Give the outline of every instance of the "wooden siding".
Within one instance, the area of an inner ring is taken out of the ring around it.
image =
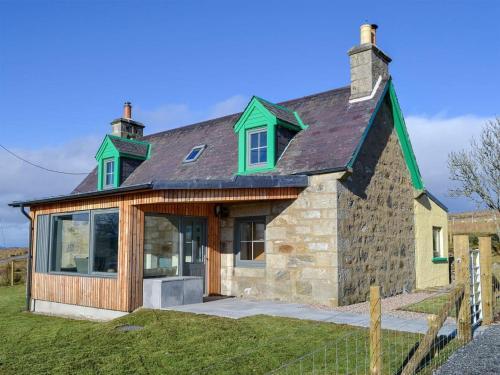
[[[207,217],[208,223],[208,250],[207,254],[208,290],[210,294],[220,294],[220,229],[219,220],[214,214],[215,203],[286,199],[295,199],[301,191],[296,188],[271,188],[273,189],[181,190],[149,191],[82,200],[47,204],[31,207],[36,227],[37,215],[96,209],[119,208],[120,220],[118,254],[118,272],[115,278],[39,273],[35,272],[34,263],[32,268],[33,272],[32,298],[56,302],[123,311],[132,311],[142,305],[143,252],[144,230],[144,212],[166,213],[178,215]],[[36,260],[36,245],[34,245],[33,255]],[[34,234],[33,244],[36,244],[36,229]]]

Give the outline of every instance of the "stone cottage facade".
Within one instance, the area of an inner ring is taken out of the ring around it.
[[[413,290],[428,268],[444,270],[446,229],[442,224],[446,208],[440,204],[425,206],[427,198],[439,202],[424,188],[389,71],[390,58],[375,44],[376,25],[362,25],[360,44],[349,51],[351,81],[347,86],[277,104],[254,95],[243,112],[154,134],[144,135],[145,125],[132,119],[131,103],[125,103],[123,116],[113,121],[111,134],[106,135],[96,154],[96,166],[71,194],[10,204],[16,207],[30,207],[32,224],[31,263],[27,298],[31,310],[43,312],[63,311],[86,315],[104,314],[109,317],[132,311],[141,306],[161,308],[201,300],[203,295],[218,295],[319,304],[332,307],[366,301],[371,284],[381,285],[383,295],[387,296]],[[425,286],[433,282],[426,277]]]

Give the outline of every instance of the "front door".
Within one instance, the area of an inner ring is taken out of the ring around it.
[[[183,276],[197,276],[202,277],[205,281],[206,255],[206,224],[205,220],[197,218],[183,218],[181,228],[183,248],[182,260],[183,258],[182,272]]]

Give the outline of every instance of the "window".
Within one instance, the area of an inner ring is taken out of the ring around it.
[[[265,217],[260,217],[256,218],[244,218],[236,219],[235,225],[236,259],[236,265],[245,266],[263,266],[265,263]]]
[[[145,215],[144,245],[144,277],[169,276],[179,276],[180,263],[179,244],[180,238],[180,223],[178,218],[174,217],[150,215]]]
[[[263,129],[248,131],[248,145],[247,143],[249,165],[256,166],[263,165],[267,163],[267,130]]]
[[[114,164],[115,164],[113,159],[109,159],[104,161],[104,188],[107,188],[114,187]]]
[[[192,149],[184,159],[183,161],[184,163],[193,162],[197,160],[200,156],[203,151],[206,147],[206,145],[200,145],[192,148]]]
[[[88,212],[67,214],[53,216],[52,221],[52,238],[51,271],[61,272],[82,273],[88,273],[89,269],[89,248],[90,218]]]
[[[118,242],[119,214],[115,211],[113,212],[99,211],[93,213],[93,237],[92,246],[93,250],[92,254],[93,264],[92,272],[107,273],[117,273],[118,255]]]
[[[443,257],[442,246],[442,232],[441,227],[433,227],[432,229],[433,249],[433,256],[434,258],[438,258]]]
[[[119,216],[117,210],[97,210],[95,211],[85,211],[65,214],[53,215],[51,219],[52,230],[50,240],[50,272],[56,272],[83,274],[116,274],[118,261],[118,244]]]

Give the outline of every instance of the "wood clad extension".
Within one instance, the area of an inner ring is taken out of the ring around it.
[[[32,267],[33,275],[32,298],[49,301],[123,311],[132,311],[142,305],[143,255],[144,231],[144,214],[149,212],[166,213],[182,216],[196,216],[208,218],[207,278],[209,294],[219,294],[221,286],[220,271],[221,266],[220,245],[220,230],[219,219],[215,216],[214,209],[216,203],[287,199],[296,199],[301,189],[293,188],[271,188],[269,189],[226,189],[146,191],[105,197],[40,205],[31,207],[32,214],[35,218],[42,214],[51,214],[84,210],[112,208],[119,208],[120,219],[118,253],[118,273],[115,278],[39,273],[35,272],[34,261]],[[33,239],[33,256],[36,257],[36,238]]]

